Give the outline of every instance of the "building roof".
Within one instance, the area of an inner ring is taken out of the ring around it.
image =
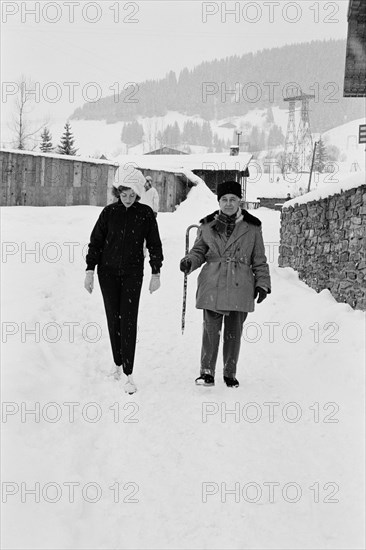
[[[167,146],[164,146],[160,148],[146,153],[144,154],[149,155],[158,155],[167,154],[171,155],[172,154],[180,155],[184,155],[188,154],[184,152]]]
[[[227,128],[232,129],[236,128],[236,125],[231,122],[227,122],[222,124],[218,127],[223,128]]]
[[[366,97],[366,8],[366,4],[365,0],[350,0],[348,12],[348,30],[346,56],[344,87],[344,97]]]
[[[191,170],[210,170],[214,171],[225,170],[230,170],[245,171],[252,157],[252,153],[243,152],[236,156],[231,156],[227,153],[213,153],[180,155],[121,155],[113,159],[120,164],[133,163],[137,168],[155,170],[161,170],[171,172],[180,172],[184,169]]]
[[[71,160],[77,162],[86,162],[92,164],[104,164],[116,166],[119,165],[113,160],[107,160],[89,157],[81,156],[64,155],[51,152],[52,153],[44,153],[40,151],[34,151],[15,149],[7,149],[1,148],[0,151],[2,153],[7,153],[40,157],[52,158],[64,160]]]

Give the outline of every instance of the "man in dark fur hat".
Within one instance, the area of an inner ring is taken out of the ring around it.
[[[239,383],[236,377],[236,368],[239,355],[243,324],[249,312],[254,312],[254,301],[258,296],[257,303],[262,302],[271,291],[270,275],[265,252],[260,220],[240,208],[240,200],[242,196],[240,183],[233,181],[227,181],[218,185],[217,192],[220,210],[213,213],[202,219],[194,245],[187,255],[180,261],[180,270],[188,274],[205,264],[199,275],[196,302],[196,307],[203,310],[203,331],[200,375],[196,380],[197,385],[213,386],[215,382],[215,373],[222,323],[224,318],[223,352],[224,370],[224,381],[228,387],[238,387]]]

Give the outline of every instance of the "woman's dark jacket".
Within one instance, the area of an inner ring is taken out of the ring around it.
[[[91,234],[88,252],[86,258],[87,270],[93,270],[98,264],[98,270],[102,269],[119,273],[131,273],[142,274],[144,265],[143,243],[146,239],[146,245],[149,252],[151,269],[153,274],[159,273],[163,260],[162,246],[155,216],[151,208],[136,201],[127,209],[119,198],[118,201],[107,206],[103,209],[97,221]]]

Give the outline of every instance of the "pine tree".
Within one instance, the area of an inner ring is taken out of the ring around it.
[[[65,130],[61,138],[61,142],[58,147],[57,152],[59,154],[75,156],[78,149],[74,149],[74,139],[73,135],[71,131],[71,126],[69,122],[64,125]]]
[[[181,135],[179,126],[176,120],[173,126],[172,125],[171,140],[171,144],[177,146],[180,144],[181,140]]]
[[[327,157],[326,148],[324,142],[320,136],[316,149],[316,150],[314,162],[314,170],[320,173],[322,173],[323,172],[327,161]]]
[[[204,145],[208,147],[212,147],[213,137],[211,126],[210,122],[204,122],[202,128],[202,145]]]
[[[267,123],[272,124],[275,122],[274,119],[273,111],[271,106],[270,105],[267,109],[266,120]]]
[[[142,142],[144,134],[143,126],[136,121],[125,124],[122,129],[121,140],[129,146],[134,146]]]
[[[41,135],[42,142],[40,145],[40,150],[45,153],[50,152],[53,150],[52,140],[52,136],[50,133],[49,129],[45,126],[44,129]]]
[[[215,152],[219,152],[220,154],[223,150],[223,146],[221,138],[220,140],[217,134],[215,132],[214,136],[213,141]]]
[[[260,150],[260,134],[258,126],[253,126],[250,136],[249,143],[250,141],[249,150],[251,152],[255,152]]]
[[[278,145],[283,145],[285,140],[281,127],[277,126],[278,125],[273,125],[270,130],[269,132],[268,141],[268,146],[270,147],[274,147]]]

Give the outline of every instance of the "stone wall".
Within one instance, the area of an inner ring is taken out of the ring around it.
[[[319,200],[284,208],[281,214],[280,248],[279,265],[283,267],[290,267],[297,271],[301,280],[317,291],[328,289],[338,302],[345,302],[357,309],[366,310],[366,184]]]

